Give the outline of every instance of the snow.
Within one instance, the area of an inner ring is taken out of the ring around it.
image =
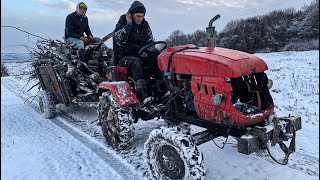
[[[1,166],[1,177],[8,180],[11,179],[72,179],[78,177],[75,179],[102,179],[106,177],[113,179],[123,179],[119,174],[93,152],[80,142],[75,140],[71,135],[64,130],[57,127],[52,121],[42,118],[34,109],[24,104],[23,100],[18,97],[5,86],[1,82]]]
[[[93,108],[69,106],[71,107],[58,106],[57,117],[52,119],[43,119],[38,112],[37,100],[34,96],[38,92],[37,88],[27,91],[36,81],[29,81],[27,74],[29,70],[28,63],[15,63],[5,62],[11,76],[1,78],[1,179],[12,179],[147,179],[148,171],[143,158],[144,145],[151,131],[166,124],[163,120],[138,121],[135,125],[135,134],[131,149],[126,151],[115,151],[106,144],[97,125],[97,110]],[[204,154],[204,166],[207,172],[206,179],[299,179],[319,179],[319,51],[306,51],[304,52],[288,52],[260,53],[255,55],[265,60],[269,68],[266,72],[269,78],[273,80],[273,86],[271,90],[271,94],[275,103],[275,113],[279,116],[302,116],[302,129],[297,132],[296,143],[296,152],[290,155],[288,164],[284,166],[274,162],[265,151],[248,155],[238,153],[235,138],[229,137],[224,149],[220,149],[211,141],[197,147]],[[220,147],[226,138],[220,137],[214,140]],[[199,127],[191,126],[191,133],[198,132]]]
[[[122,85],[128,82],[124,81],[119,81],[117,82],[102,82],[101,85],[110,85],[108,84],[117,85]]]
[[[242,135],[241,138],[244,139],[250,139],[254,138],[254,136],[249,134],[244,134],[246,135]]]
[[[276,105],[275,113],[279,116],[288,116],[289,114],[295,116],[301,116],[302,120],[302,130],[297,133],[297,146],[298,152],[313,156],[317,155],[319,157],[319,82],[319,51],[291,52],[259,54],[256,55],[265,60],[269,68],[267,72],[268,77],[273,80],[273,88],[271,89],[271,93]],[[298,144],[306,144],[300,148]]]

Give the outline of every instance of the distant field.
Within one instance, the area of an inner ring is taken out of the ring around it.
[[[31,54],[27,53],[1,53],[1,60],[2,64],[4,62],[8,63],[13,62],[11,63],[19,62],[23,62],[32,61],[32,57]]]

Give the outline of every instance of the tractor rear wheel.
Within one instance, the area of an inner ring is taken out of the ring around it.
[[[112,96],[111,92],[104,92],[99,98],[98,112],[99,118],[99,124],[101,127],[103,135],[107,143],[113,148],[117,150],[128,149],[131,145],[132,140],[134,136],[134,131],[133,122],[132,111],[131,107],[121,107],[117,105]]]
[[[159,129],[153,130],[150,134],[148,139],[144,145],[144,149],[146,161],[151,179],[177,179],[181,180],[200,179],[205,179],[205,172],[202,153],[199,151],[193,141],[192,136],[184,134],[179,127],[174,127],[170,128],[166,127],[162,127]]]
[[[50,92],[46,90],[40,90],[37,95],[38,97],[40,113],[42,116],[43,117],[47,119],[55,117],[56,113],[56,105],[54,101],[54,98]]]

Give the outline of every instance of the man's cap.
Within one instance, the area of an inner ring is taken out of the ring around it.
[[[83,7],[87,9],[87,5],[83,2],[81,2],[78,4],[80,9],[80,7]]]
[[[144,13],[145,15],[146,11],[146,10],[144,6],[141,2],[137,1],[134,1],[131,5],[128,11],[132,14],[139,13]]]

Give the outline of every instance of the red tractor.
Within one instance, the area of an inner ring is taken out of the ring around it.
[[[156,80],[152,74],[147,75],[148,94],[152,99],[146,102],[139,102],[135,94],[135,83],[129,75],[126,67],[111,66],[111,56],[101,51],[94,52],[93,60],[88,60],[88,65],[78,59],[72,48],[68,51],[66,44],[58,45],[54,42],[49,42],[50,48],[41,45],[41,52],[51,52],[51,54],[42,54],[34,64],[42,89],[39,94],[39,101],[40,111],[45,118],[55,117],[55,104],[61,103],[67,106],[71,103],[96,103],[98,108],[99,124],[107,143],[115,149],[129,149],[134,135],[134,125],[139,119],[147,120],[159,117],[165,120],[169,125],[152,131],[144,145],[146,161],[151,179],[205,179],[205,172],[202,153],[198,150],[197,146],[221,136],[225,137],[232,136],[238,140],[238,152],[248,154],[265,148],[271,157],[280,164],[286,164],[291,153],[295,151],[295,131],[301,129],[301,117],[277,117],[274,113],[274,103],[269,91],[272,85],[265,72],[268,68],[263,60],[251,54],[215,46],[215,27],[212,27],[212,23],[221,16],[217,15],[209,23],[207,30],[208,47],[197,47],[191,44],[167,48],[166,42],[160,41],[149,44],[142,48],[139,53],[144,56],[157,48],[161,52],[158,57],[158,66],[163,75],[163,81]],[[277,143],[286,155],[281,161],[271,153],[271,146],[275,146]],[[190,124],[206,129],[191,135]],[[288,146],[283,141],[291,142]],[[93,71],[97,69],[99,76]],[[158,46],[162,44],[162,48]]]
[[[215,29],[211,23],[219,18],[219,14],[211,20],[207,29],[208,39],[208,47],[197,47],[192,44],[166,48],[166,43],[162,41],[152,43],[142,48],[139,53],[147,52],[154,44],[164,44],[158,59],[158,65],[164,76],[164,82],[155,81],[151,76],[147,78],[149,94],[154,100],[146,104],[140,103],[134,92],[134,83],[127,73],[126,67],[118,67],[112,66],[108,68],[107,78],[111,81],[106,81],[99,84],[99,103],[98,107],[99,123],[102,128],[103,134],[109,144],[116,149],[122,149],[129,148],[134,134],[133,124],[139,119],[146,120],[158,117],[165,119],[169,125],[152,131],[145,145],[145,156],[151,179],[203,179],[205,175],[202,155],[196,146],[220,136],[228,137],[229,135],[238,138],[238,151],[247,154],[263,149],[267,150],[272,158],[280,164],[286,164],[290,153],[295,152],[295,131],[301,129],[301,117],[285,117],[279,118],[274,115],[274,103],[269,91],[273,82],[268,78],[265,72],[268,68],[266,63],[261,59],[251,54],[215,46]],[[280,160],[272,155],[269,144],[273,145],[278,144],[285,153],[285,158]],[[202,127],[207,130],[194,134],[190,134],[190,124]],[[283,142],[291,139],[290,144],[288,148]]]

